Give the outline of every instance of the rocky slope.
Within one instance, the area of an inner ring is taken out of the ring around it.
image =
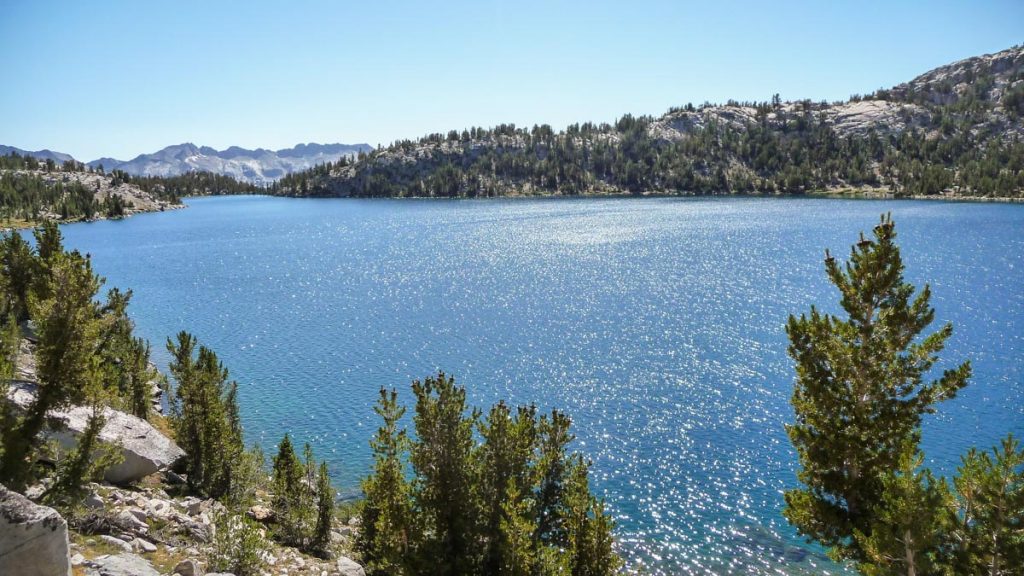
[[[198,147],[190,143],[169,146],[153,154],[142,154],[127,162],[104,157],[87,164],[92,167],[102,166],[107,171],[120,170],[135,176],[174,176],[193,171],[199,171],[230,176],[240,181],[265,186],[290,173],[308,169],[319,164],[338,161],[341,157],[349,157],[372,149],[368,144],[300,144],[292,148],[276,150],[259,149],[250,150],[234,146],[221,151],[206,146]]]
[[[0,573],[24,576],[154,576],[176,574],[182,576],[214,575],[218,557],[225,552],[225,537],[218,538],[218,530],[232,531],[232,525],[219,520],[226,510],[222,503],[189,494],[182,477],[171,469],[184,454],[176,444],[145,421],[107,407],[107,421],[99,440],[119,450],[123,461],[108,471],[105,483],[90,483],[85,498],[64,515],[37,502],[49,481],[18,494],[0,485]],[[259,552],[263,575],[366,576],[362,567],[346,556],[359,529],[359,517],[337,516],[331,536],[331,560],[320,559],[280,545],[268,538]],[[21,343],[13,384],[6,400],[17,412],[30,403],[36,382],[34,350],[30,334]],[[64,421],[64,429],[47,435],[70,447],[84,428],[81,406],[48,414],[53,421]],[[246,515],[257,523],[264,538],[275,520],[270,507],[270,494],[258,490]]]
[[[353,162],[342,162],[328,170],[314,170],[283,179],[274,192],[286,195],[353,196],[469,196],[517,194],[644,193],[800,193],[846,189],[872,190],[899,195],[1020,196],[1024,188],[1024,47],[1015,47],[995,54],[966,59],[928,72],[904,84],[842,102],[780,101],[677,107],[658,118],[625,116],[613,124],[576,124],[559,133],[546,126],[524,129],[509,125],[431,135],[415,141],[402,140]]]
[[[129,183],[121,182],[106,175],[93,172],[79,171],[70,172],[60,171],[30,170],[14,170],[12,174],[37,177],[50,186],[60,184],[65,187],[73,183],[80,184],[92,192],[95,200],[101,203],[109,197],[118,196],[124,201],[126,206],[125,211],[126,215],[137,213],[159,211],[184,207],[179,203],[175,203],[144,190],[139,187]],[[60,215],[52,212],[44,215],[56,218]]]

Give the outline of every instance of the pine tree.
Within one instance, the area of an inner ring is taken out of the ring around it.
[[[537,466],[539,485],[537,491],[535,516],[537,520],[537,529],[535,537],[539,544],[566,548],[569,543],[566,525],[565,492],[570,470],[566,446],[575,438],[569,431],[571,424],[570,417],[554,409],[550,416],[542,416],[539,423],[539,460]]]
[[[869,535],[855,530],[855,540],[866,558],[857,564],[859,571],[868,576],[913,576],[939,573],[942,560],[941,551],[947,529],[945,515],[952,497],[944,480],[935,480],[929,469],[921,469],[923,455],[916,451],[913,443],[907,442],[903,451],[898,469],[886,474],[882,480],[882,497],[876,506]]]
[[[187,454],[188,481],[191,488],[212,497],[219,497],[230,494],[234,467],[240,462],[244,447],[237,410],[237,383],[228,381],[229,373],[213,351],[203,346],[199,346],[198,355],[194,355],[196,339],[185,331],[177,335],[177,343],[168,339],[167,348],[172,357],[170,370],[175,379],[174,401],[170,403],[172,420],[178,442]]]
[[[405,574],[412,540],[412,523],[411,489],[406,478],[406,468],[403,458],[408,446],[406,431],[397,427],[406,410],[397,403],[397,391],[381,388],[380,397],[374,409],[384,422],[370,443],[374,456],[374,466],[372,474],[363,481],[362,488],[365,496],[361,518],[361,530],[357,533],[356,546],[365,560],[367,573],[376,576]]]
[[[97,307],[94,300],[101,280],[93,273],[88,259],[75,252],[68,253],[60,252],[49,257],[46,297],[31,294],[29,299],[30,315],[36,323],[38,342],[36,354],[39,385],[34,398],[22,417],[8,429],[4,442],[4,452],[0,462],[0,481],[13,490],[23,490],[31,478],[31,467],[49,411],[80,403],[94,376],[94,363],[99,329]]]
[[[415,474],[414,499],[420,512],[423,537],[416,552],[420,567],[433,566],[433,573],[439,576],[459,576],[473,574],[479,569],[478,523],[480,515],[479,493],[474,489],[477,471],[474,465],[474,428],[478,417],[477,413],[468,414],[465,389],[455,385],[454,379],[441,372],[436,377],[413,382],[412,388],[417,400],[414,419],[417,441],[412,447],[411,460]]]
[[[565,488],[565,523],[569,554],[569,571],[572,576],[609,576],[616,573],[621,562],[612,548],[613,541],[612,537],[613,521],[605,514],[603,502],[598,501],[589,491],[588,478],[589,465],[578,455],[574,455],[569,461],[569,472]]]
[[[4,280],[4,287],[7,295],[5,306],[15,318],[16,322],[23,322],[29,318],[29,306],[28,302],[30,290],[33,283],[36,266],[35,257],[31,248],[21,235],[10,231],[0,236],[0,272]]]
[[[1024,448],[1011,434],[990,454],[971,449],[962,459],[954,484],[958,507],[949,535],[951,554],[949,565],[952,572],[958,574],[982,574],[990,576],[1017,575],[1024,573],[1024,479]]]
[[[0,354],[0,398],[7,398],[10,387],[10,383],[15,373],[21,333],[12,307],[8,306],[0,309],[7,312],[0,312]],[[1,462],[4,449],[4,440],[8,435],[15,421],[12,408],[8,402],[0,402],[0,460]],[[4,277],[0,276],[0,284]],[[0,301],[0,306],[4,305]]]
[[[615,573],[621,563],[613,549],[613,523],[590,492],[587,480],[589,470],[580,456],[566,452],[571,439],[569,418],[556,411],[537,420],[535,407],[519,407],[515,414],[502,402],[492,407],[486,420],[480,422],[479,411],[467,409],[464,389],[456,386],[453,379],[441,373],[436,377],[412,383],[416,397],[415,440],[410,441],[398,425],[405,411],[397,404],[397,393],[382,390],[376,410],[385,422],[371,443],[375,456],[374,473],[363,482],[365,500],[357,546],[372,575],[462,574],[606,576]],[[406,482],[403,458],[408,446],[411,456],[413,477],[411,486]]]
[[[101,384],[98,379],[91,385],[88,393],[90,413],[85,430],[77,438],[75,447],[58,459],[56,473],[51,484],[41,497],[44,502],[60,507],[66,514],[72,516],[78,513],[82,500],[87,494],[86,483],[101,480],[106,469],[119,463],[122,457],[117,448],[108,444],[101,444],[99,437],[106,423],[104,397]],[[99,375],[99,366],[97,361],[95,369]]]
[[[917,446],[921,415],[933,411],[936,403],[953,397],[968,381],[971,366],[966,362],[933,381],[924,380],[953,331],[949,323],[928,336],[920,336],[934,318],[928,285],[911,301],[915,287],[905,282],[894,224],[886,215],[874,229],[874,239],[858,241],[845,268],[826,253],[826,272],[840,292],[847,319],[821,313],[813,306],[809,316],[791,317],[788,323],[789,353],[796,363],[797,380],[792,400],[797,422],[786,427],[802,466],[797,475],[803,487],[786,491],[784,515],[802,534],[828,547],[833,557],[867,560],[855,536],[856,531],[869,538],[878,503],[882,501],[885,476],[898,468],[905,445]]]
[[[123,292],[114,288],[109,290],[106,301],[101,311],[102,315],[101,341],[99,345],[100,351],[104,359],[105,379],[107,386],[116,397],[115,404],[124,410],[142,419],[148,419],[151,408],[151,382],[157,377],[157,373],[150,367],[149,361],[151,349],[149,343],[143,339],[133,337],[134,325],[127,313],[127,308],[132,296],[131,290]]]
[[[276,537],[284,544],[300,548],[307,548],[309,535],[311,531],[312,500],[309,496],[312,487],[307,484],[307,467],[298,457],[291,442],[290,435],[286,433],[279,445],[278,452],[274,458],[272,468],[273,472],[272,483],[274,494],[272,505],[277,524]]]
[[[539,557],[533,535],[536,529],[531,502],[520,490],[516,482],[508,482],[506,488],[506,492],[500,500],[500,514],[496,533],[491,547],[495,556],[493,567],[488,567],[485,573],[503,576],[531,576],[535,574],[555,573],[541,569],[542,561]]]
[[[537,436],[536,411],[533,407],[520,409],[514,418],[509,407],[502,401],[492,407],[485,421],[481,423],[479,432],[483,441],[480,446],[479,457],[481,501],[485,508],[485,525],[483,529],[483,536],[486,542],[483,561],[483,572],[495,574],[505,562],[509,546],[514,544],[507,539],[513,536],[502,530],[502,524],[511,522],[518,526],[525,525],[525,519],[508,514],[521,515],[523,508],[531,504],[524,499],[532,494],[533,478],[532,458]],[[512,495],[520,500],[509,502],[508,498]]]
[[[124,361],[124,379],[128,395],[127,400],[130,413],[144,420],[148,419],[152,410],[152,392],[151,383],[158,376],[150,366],[149,361],[151,348],[149,342],[141,338],[130,338]]]
[[[326,462],[321,462],[317,478],[317,519],[311,543],[311,549],[314,553],[323,558],[329,557],[329,548],[331,541],[331,534],[335,503],[335,493],[331,485]]]

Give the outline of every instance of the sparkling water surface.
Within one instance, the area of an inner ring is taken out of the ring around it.
[[[952,321],[956,327],[942,369],[969,357],[975,371],[972,384],[925,423],[924,445],[929,465],[948,475],[969,445],[991,446],[1009,431],[1024,433],[1024,205],[931,202],[753,198],[430,201],[426,200],[305,200],[258,197],[189,199],[189,209],[64,227],[67,245],[89,253],[107,285],[134,289],[131,312],[141,334],[153,342],[157,364],[166,367],[165,338],[185,328],[217,352],[238,382],[247,437],[270,450],[286,430],[327,459],[337,486],[352,495],[371,464],[368,440],[378,424],[372,409],[380,386],[398,387],[408,403],[410,381],[443,368],[468,388],[471,401],[484,407],[500,399],[569,411],[581,449],[593,460],[593,483],[617,519],[620,548],[631,569],[650,574],[773,574],[842,573],[817,550],[801,541],[781,517],[782,491],[795,483],[795,458],[782,426],[791,419],[792,364],[786,355],[785,320],[815,304],[834,312],[838,300],[823,271],[823,249],[844,257],[860,231],[869,232],[882,212],[894,213],[910,282],[932,285],[938,322]]]

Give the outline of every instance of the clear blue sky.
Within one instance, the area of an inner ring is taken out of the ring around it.
[[[1024,1],[921,1],[679,2],[649,0],[565,2],[557,1],[297,1],[54,2],[43,0],[0,0],[0,47],[4,57],[0,102],[0,143],[28,149],[51,148],[87,161],[104,155],[123,159],[185,141],[221,148],[232,146],[279,148],[302,142],[387,143],[396,139],[476,125],[548,123],[558,127],[577,121],[611,121],[623,113],[656,114],[690,101],[765,100],[778,91],[785,99],[840,99],[904,81],[939,64],[1024,43]]]

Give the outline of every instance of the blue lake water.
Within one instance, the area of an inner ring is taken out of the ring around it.
[[[860,231],[869,232],[883,211],[895,215],[910,282],[932,285],[938,320],[956,325],[943,368],[968,357],[974,362],[974,383],[925,423],[924,446],[929,464],[948,474],[969,445],[991,446],[1008,432],[1024,433],[1024,206],[928,202],[734,198],[435,201],[403,200],[301,200],[258,197],[191,199],[186,210],[63,227],[67,245],[90,253],[109,286],[130,287],[135,293],[131,312],[141,334],[153,342],[157,363],[166,366],[165,338],[185,328],[218,353],[240,384],[243,419],[249,439],[271,449],[286,429],[328,459],[336,484],[352,494],[370,467],[368,439],[378,424],[372,409],[380,385],[398,387],[409,401],[409,381],[443,368],[468,388],[472,402],[486,406],[499,399],[567,410],[574,418],[577,446],[593,460],[593,483],[617,518],[620,547],[631,567],[649,573],[836,573],[837,568],[798,538],[781,516],[781,491],[794,484],[794,458],[782,425],[791,420],[792,365],[786,354],[785,319],[814,305],[836,311],[838,301],[823,272],[823,250],[844,256]]]

